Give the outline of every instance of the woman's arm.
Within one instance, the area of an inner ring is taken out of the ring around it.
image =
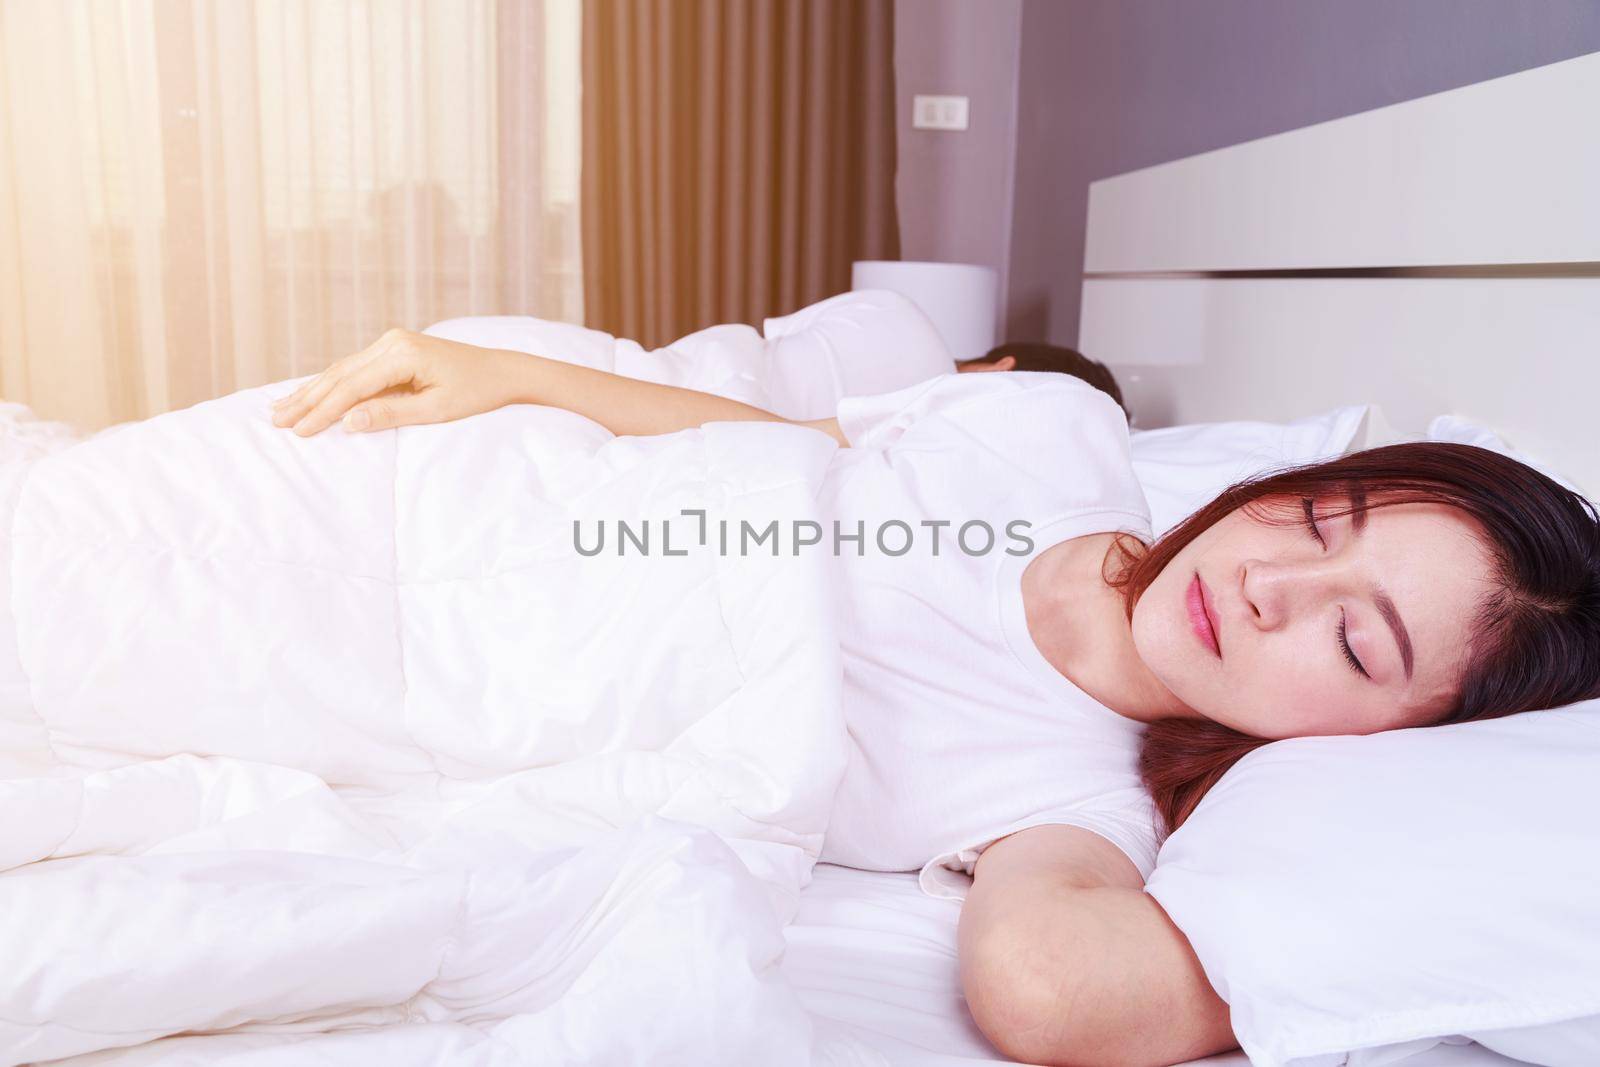
[[[1153,897],[1143,892],[1139,872],[1120,850],[1100,836],[1076,826],[1048,825],[1021,831],[995,842],[981,854],[960,917],[958,937],[962,981],[972,1015],[982,1031],[1005,1054],[1028,1063],[1152,1067],[1183,1062],[1236,1047],[1227,1006],[1213,991],[1191,947]]]
[[[798,422],[738,401],[693,390],[642,381],[578,365],[514,351],[484,348],[393,328],[366,349],[337,362],[275,406],[273,421],[303,436],[315,435],[341,419],[347,430],[362,431],[457,419],[518,402],[560,407],[589,418],[618,435],[648,435],[668,433],[714,421],[775,421],[808,426],[829,434],[842,446],[848,445],[834,418]]]

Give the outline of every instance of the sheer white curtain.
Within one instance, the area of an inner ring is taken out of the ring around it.
[[[390,325],[419,330],[442,318],[472,314],[523,314],[582,321],[578,212],[580,0],[0,0],[0,396],[88,428],[162,412],[240,388],[313,371],[368,344]]]

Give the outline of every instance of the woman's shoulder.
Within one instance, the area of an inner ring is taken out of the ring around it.
[[[1053,372],[1013,371],[985,373],[949,372],[888,393],[850,396],[841,400],[837,411],[841,426],[858,427],[863,433],[850,435],[853,443],[873,430],[886,443],[911,432],[923,436],[956,430],[992,441],[1012,441],[1039,446],[1063,437],[1102,438],[1127,453],[1128,429],[1123,409],[1108,395],[1078,378]]]

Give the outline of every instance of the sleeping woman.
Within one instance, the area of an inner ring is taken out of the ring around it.
[[[958,930],[962,980],[974,1020],[1002,1052],[1030,1063],[1170,1064],[1234,1047],[1227,1005],[1212,990],[1187,940],[1143,887],[1162,835],[1178,827],[1233,762],[1267,741],[1304,735],[1363,734],[1519,713],[1600,695],[1600,527],[1594,505],[1530,468],[1491,451],[1440,442],[1392,445],[1239,483],[1156,541],[1129,459],[1126,420],[1112,399],[1067,376],[1017,373],[943,376],[885,395],[844,398],[835,417],[802,422],[839,444],[823,490],[836,514],[915,534],[907,552],[871,551],[850,540],[840,550],[845,717],[854,743],[820,858],[870,870],[919,870],[926,892],[964,898]],[[653,435],[728,420],[791,421],[737,401],[542,358],[394,330],[279,401],[273,422],[306,437],[340,424],[350,433],[458,419],[519,402],[566,408],[620,435]]]

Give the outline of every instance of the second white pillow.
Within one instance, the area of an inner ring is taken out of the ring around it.
[[[1342,455],[1352,447],[1371,406],[1354,404],[1286,423],[1239,421],[1184,425],[1130,433],[1133,466],[1150,504],[1153,532],[1159,536],[1236,482],[1270,469],[1318,461]]]

